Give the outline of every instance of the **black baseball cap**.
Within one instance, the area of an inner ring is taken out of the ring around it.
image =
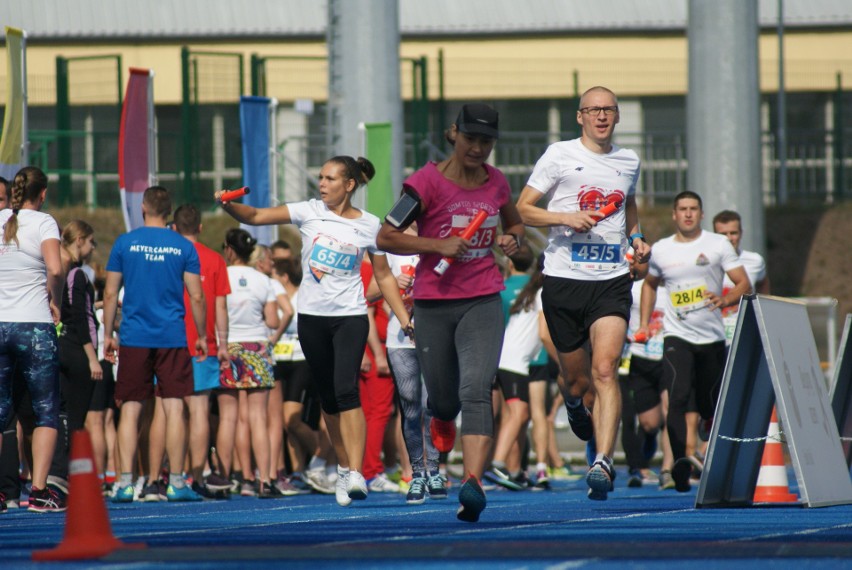
[[[489,106],[484,104],[473,103],[464,105],[461,109],[455,123],[459,131],[468,134],[476,134],[483,135],[494,138],[498,138],[498,112]]]

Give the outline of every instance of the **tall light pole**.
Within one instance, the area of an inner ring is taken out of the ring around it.
[[[785,74],[784,51],[784,13],[783,8],[784,0],[778,0],[777,36],[778,40],[778,81],[777,104],[777,130],[776,141],[778,161],[778,172],[777,197],[778,203],[783,204],[787,203],[787,152]]]

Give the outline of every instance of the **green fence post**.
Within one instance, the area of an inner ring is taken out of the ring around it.
[[[251,95],[256,96],[263,96],[265,92],[265,87],[263,75],[265,71],[263,67],[264,63],[262,58],[256,54],[251,54],[250,63],[251,91]]]
[[[438,98],[439,102],[438,115],[438,124],[436,130],[439,141],[441,138],[440,134],[448,127],[446,114],[447,114],[445,94],[445,78],[444,55],[442,47],[438,52],[438,83],[439,93]]]
[[[68,60],[61,56],[56,56],[56,99],[57,105],[56,112],[57,146],[57,165],[59,173],[59,183],[58,187],[59,203],[63,205],[70,201],[72,186],[71,174],[72,148],[68,133],[71,129],[70,116],[69,88],[68,71]]]
[[[193,186],[193,162],[192,119],[191,115],[192,111],[190,85],[190,54],[188,46],[182,46],[181,51],[182,93],[181,120],[181,129],[183,160],[183,188],[184,196],[189,196]]]
[[[838,200],[844,198],[846,193],[844,159],[844,139],[843,116],[843,101],[842,74],[838,71],[836,75],[836,88],[834,96],[834,138],[835,182],[836,196]]]

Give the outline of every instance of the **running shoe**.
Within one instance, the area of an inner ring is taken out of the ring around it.
[[[134,501],[134,485],[119,486],[116,484],[115,492],[112,498],[112,502],[117,503],[130,503]]]
[[[406,496],[406,503],[412,505],[420,505],[424,503],[426,499],[427,487],[427,479],[421,476],[416,476],[411,480],[408,492]]]
[[[601,460],[595,462],[589,470],[586,476],[587,485],[589,486],[588,497],[593,500],[603,501],[607,499],[608,493],[612,491],[614,487],[615,474],[612,465],[606,461]]]
[[[476,477],[471,474],[463,483],[459,492],[459,498],[460,506],[457,512],[457,518],[462,521],[469,522],[477,522],[482,512],[486,506],[486,496]]]
[[[315,469],[311,469],[304,472],[304,482],[312,489],[318,493],[325,494],[335,494],[335,485],[330,482],[325,473],[325,469],[322,467]]]
[[[5,505],[7,509],[16,509],[20,508],[20,505],[19,500],[13,499],[5,501]]]
[[[558,481],[562,480],[575,481],[583,478],[583,474],[574,471],[569,464],[565,464],[561,467],[549,469],[549,477]]]
[[[546,469],[541,469],[536,472],[535,482],[532,488],[533,491],[550,490],[550,483],[548,475]]]
[[[533,486],[526,471],[521,470],[517,475],[512,478],[512,480],[515,484],[519,486],[521,490],[525,490]]]
[[[363,500],[367,498],[368,490],[366,482],[362,474],[356,471],[351,471],[350,469],[346,487],[347,493],[350,499],[355,500]]]
[[[368,488],[369,492],[394,493],[400,493],[400,486],[392,481],[383,473],[380,473],[368,481]]]
[[[46,480],[48,488],[52,488],[57,491],[66,496],[68,495],[69,482],[64,478],[53,475],[48,475]]]
[[[193,502],[202,501],[202,497],[194,491],[192,489],[189,485],[185,484],[179,488],[171,484],[169,484],[166,491],[167,501],[172,502]]]
[[[217,500],[226,500],[230,498],[230,494],[228,490],[221,490],[217,491],[211,489],[205,485],[193,480],[191,486],[192,490],[204,499]]]
[[[335,490],[336,502],[341,506],[346,507],[352,502],[352,498],[349,496],[348,489],[349,470],[345,472],[338,470],[338,476],[335,485]]]
[[[590,411],[582,404],[574,408],[566,406],[569,423],[574,434],[580,439],[584,441],[588,441],[592,438],[594,433],[592,420]]]
[[[456,438],[456,426],[454,420],[446,421],[433,417],[430,423],[430,432],[433,444],[439,452],[448,453],[452,451],[454,447]]]
[[[280,477],[276,483],[277,488],[283,495],[288,496],[302,495],[311,493],[311,489],[302,479],[300,474],[295,473],[288,477]]]
[[[643,479],[642,474],[640,469],[636,468],[630,468],[629,471],[629,475],[627,483],[627,486],[631,488],[638,488],[642,487],[643,483]]]
[[[226,491],[231,489],[232,485],[231,481],[217,473],[213,472],[204,479],[206,487],[212,491]]]
[[[168,500],[165,486],[162,481],[157,480],[152,482],[151,482],[144,486],[139,496],[139,500],[142,502],[155,502],[166,501]]]
[[[656,473],[650,469],[640,469],[643,484],[659,484],[660,480]]]
[[[683,492],[687,492],[691,489],[690,476],[692,469],[692,464],[688,458],[682,457],[674,463],[671,474],[676,491],[683,493]]]
[[[260,499],[270,499],[281,498],[284,496],[279,489],[268,481],[258,482],[256,481],[256,485],[255,489],[257,497]]]
[[[255,481],[251,481],[245,480],[240,485],[240,495],[247,497],[253,497],[257,495],[255,487]]]
[[[523,488],[515,482],[506,470],[492,465],[491,469],[483,473],[483,479],[500,486],[513,491],[519,491]]]
[[[6,513],[7,511],[7,507],[6,498],[4,494],[0,492],[0,514]]]
[[[430,499],[437,500],[446,499],[448,495],[447,488],[447,481],[445,477],[438,472],[432,472],[429,476],[426,483]]]
[[[659,478],[659,486],[660,490],[669,490],[675,488],[675,483],[669,470],[661,470]]]
[[[31,512],[45,513],[50,512],[63,512],[67,509],[65,497],[53,489],[49,487],[42,489],[37,489],[33,487],[29,496],[29,505],[28,510]]]
[[[311,486],[306,482],[304,477],[302,473],[298,472],[295,472],[290,475],[289,480],[290,484],[295,488],[300,491],[300,494],[310,494],[313,490]]]

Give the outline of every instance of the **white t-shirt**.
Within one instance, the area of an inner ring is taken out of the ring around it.
[[[753,289],[757,288],[757,283],[766,278],[766,264],[764,258],[756,252],[742,250],[739,254],[740,260],[747,274]],[[729,346],[732,341],[738,317],[738,305],[734,305],[723,310],[723,318],[725,329],[726,342]],[[726,274],[723,281],[723,293],[727,293],[734,285]],[[755,289],[752,293],[756,293]]]
[[[667,291],[665,296],[664,337],[675,336],[694,344],[706,344],[725,340],[721,311],[708,309],[703,295],[706,290],[721,297],[724,273],[742,265],[736,252],[728,240],[720,234],[703,231],[697,239],[686,242],[675,241],[674,236],[664,238],[653,245],[649,269],[649,274],[662,279]]]
[[[635,152],[614,145],[608,154],[597,154],[587,149],[579,139],[552,143],[536,164],[527,184],[543,194],[551,194],[547,210],[553,212],[595,211],[612,201],[621,201],[622,205],[617,212],[601,221],[588,232],[578,233],[565,226],[555,226],[550,228],[544,271],[546,275],[582,280],[599,280],[610,279],[627,273],[629,269],[625,256],[627,249],[625,202],[628,197],[634,195],[640,171],[639,159]]]
[[[541,289],[539,289],[536,294],[534,302],[530,308],[511,315],[505,329],[502,349],[498,368],[526,376],[529,372],[529,364],[539,353],[544,348],[539,333],[539,315],[542,310]]]
[[[401,324],[393,311],[390,311],[387,329],[386,348],[391,349],[415,348],[414,340],[405,335],[401,328]],[[388,254],[387,259],[390,269],[395,277],[406,271],[413,276],[413,269],[419,262],[419,255],[400,255]],[[411,298],[413,283],[403,294],[403,299],[411,315],[413,299]]]
[[[229,342],[258,342],[268,340],[268,329],[265,323],[264,314],[264,307],[268,302],[276,303],[276,299],[270,278],[264,274],[251,267],[245,266],[229,266],[227,270],[232,292],[227,297],[227,302],[229,321]]]
[[[282,295],[287,296],[286,290],[282,284],[277,280],[270,277],[270,284],[273,290],[279,320],[283,318],[283,312],[278,303],[278,297]],[[276,329],[268,328],[269,335],[272,335]]]
[[[360,274],[360,266],[365,252],[384,255],[376,246],[376,238],[382,223],[377,217],[365,211],[361,211],[361,217],[354,219],[343,218],[331,212],[321,200],[314,199],[288,205],[292,223],[299,226],[302,239],[302,262],[303,278],[300,288],[300,313],[322,316],[344,316],[363,315],[367,313],[367,306]]]
[[[289,299],[294,311],[293,317],[274,348],[273,354],[276,361],[304,361],[305,359],[299,340],[297,329],[298,313],[298,307],[297,302],[299,294],[298,289]],[[281,313],[279,309],[279,317]]]
[[[58,225],[52,216],[36,210],[23,209],[18,212],[17,242],[0,243],[0,322],[52,323],[53,319],[50,312],[47,286],[46,267],[42,254],[42,242],[51,239],[61,240]],[[6,223],[12,215],[12,209],[5,209],[0,212],[0,241]],[[62,302],[58,298],[57,306]]]
[[[662,360],[663,352],[663,320],[665,309],[665,301],[667,297],[665,286],[661,284],[658,288],[655,306],[649,321],[649,337],[646,343],[630,342],[628,348],[629,353],[649,360],[658,361]],[[644,280],[634,281],[632,290],[633,302],[631,309],[628,333],[631,336],[639,329],[641,317],[640,312],[641,294]]]

